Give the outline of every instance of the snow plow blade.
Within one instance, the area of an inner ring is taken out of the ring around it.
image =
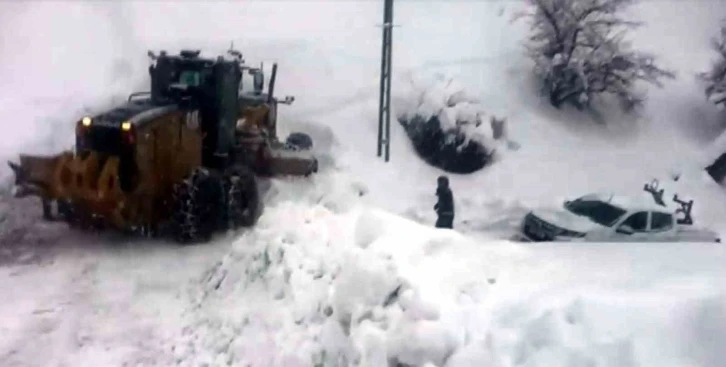
[[[79,156],[69,151],[51,156],[19,155],[19,163],[8,162],[15,175],[15,190],[14,196],[20,198],[30,196],[40,197],[44,201],[52,201],[73,203],[78,214],[91,217],[98,216],[108,219],[117,227],[124,228],[127,224],[120,212],[124,207],[127,197],[120,187],[118,174],[119,162],[118,157],[110,156],[102,160],[97,153],[93,152]]]
[[[20,198],[30,196],[37,196],[43,199],[51,199],[63,197],[62,189],[60,185],[54,184],[59,178],[62,167],[67,166],[67,162],[72,160],[72,153],[68,152],[64,152],[54,156],[45,156],[19,155],[19,164],[8,160],[8,164],[14,173],[15,178],[14,185],[15,185],[14,196]]]

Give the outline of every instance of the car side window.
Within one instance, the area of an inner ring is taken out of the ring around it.
[[[644,212],[637,212],[629,216],[621,225],[627,225],[637,232],[641,232],[645,231],[647,227],[647,223],[648,213],[643,211]]]
[[[665,231],[670,230],[673,226],[673,217],[671,214],[659,212],[651,212],[651,230],[656,231]]]

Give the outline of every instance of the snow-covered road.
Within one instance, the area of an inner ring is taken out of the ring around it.
[[[174,329],[188,304],[180,301],[187,283],[198,276],[227,251],[228,241],[220,241],[201,247],[181,248],[174,244],[141,241],[111,236],[71,233],[65,225],[40,222],[16,227],[12,238],[2,234],[3,250],[13,249],[0,269],[0,336],[0,366],[119,366],[129,360],[155,360],[162,350],[155,348],[154,341],[162,337],[157,333],[166,326]],[[16,206],[13,214],[26,210]]]

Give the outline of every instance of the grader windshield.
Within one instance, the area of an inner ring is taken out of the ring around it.
[[[202,76],[200,72],[196,71],[189,70],[185,70],[180,73],[179,82],[181,84],[194,87],[198,87],[202,85],[201,79],[202,81]]]

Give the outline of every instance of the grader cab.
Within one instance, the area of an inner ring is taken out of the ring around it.
[[[208,241],[216,230],[253,226],[261,213],[262,206],[256,176],[307,175],[317,172],[318,164],[311,151],[312,141],[305,133],[293,133],[284,144],[277,138],[277,106],[294,102],[292,96],[280,101],[273,96],[277,65],[273,65],[267,93],[263,93],[264,79],[263,69],[246,66],[240,52],[230,51],[231,59],[220,57],[213,59],[202,58],[199,51],[184,50],[177,55],[148,53],[153,63],[150,67],[151,91],[129,95],[127,103],[96,115],[83,117],[77,121],[75,150],[48,156],[20,155],[19,163],[8,162],[15,174],[16,196],[40,196],[46,219],[60,219],[80,227],[108,227],[146,234],[168,233],[180,242]],[[242,90],[244,72],[253,76],[254,85],[251,91]],[[57,203],[57,215],[50,213],[50,203]]]

